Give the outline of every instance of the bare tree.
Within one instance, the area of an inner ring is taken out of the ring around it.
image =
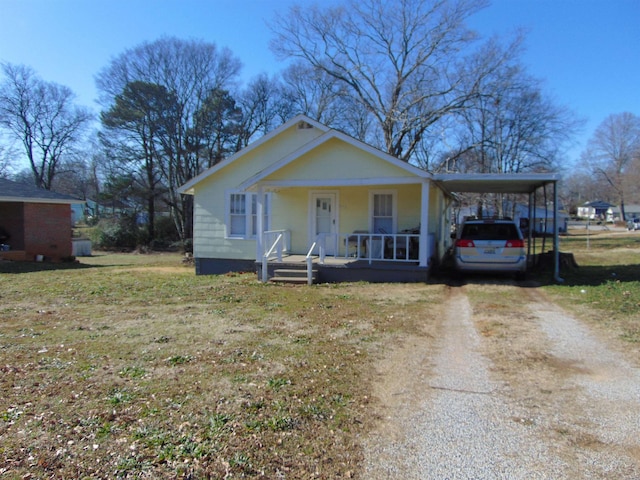
[[[334,77],[321,70],[314,67],[305,62],[298,61],[293,63],[283,72],[284,94],[288,100],[293,111],[304,114],[322,123],[333,126],[345,112],[336,110],[335,106],[341,96],[345,94],[345,86]]]
[[[609,115],[596,129],[588,144],[587,149],[581,156],[591,168],[595,172],[611,186],[620,205],[622,220],[626,220],[625,207],[626,197],[630,187],[631,177],[638,181],[638,172],[640,168],[640,117],[629,112]]]
[[[15,157],[17,154],[11,146],[0,143],[0,178],[7,178],[11,171],[11,169],[15,162]]]
[[[428,129],[446,116],[463,108],[474,95],[476,83],[496,66],[488,62],[474,64],[479,68],[471,69],[465,66],[465,56],[470,52],[476,37],[464,24],[467,19],[486,5],[486,1],[478,0],[404,0],[396,2],[377,0],[351,0],[344,6],[321,8],[316,6],[304,8],[295,6],[275,21],[273,27],[276,36],[271,46],[278,55],[302,58],[310,66],[323,72],[341,82],[374,119],[384,142],[384,149],[396,157],[409,160]]]
[[[41,80],[30,67],[2,64],[4,80],[0,86],[0,126],[11,136],[22,144],[26,156],[29,162],[36,186],[49,190],[61,165],[81,140],[81,136],[93,117],[88,110],[73,104],[75,96],[68,87]]]
[[[247,86],[238,96],[238,104],[242,114],[242,127],[239,148],[245,147],[257,136],[265,134],[293,116],[293,107],[284,94],[281,82],[275,78],[270,78],[265,74],[260,74],[250,81]]]
[[[453,159],[471,150],[475,152],[475,162],[466,162],[467,172],[488,173],[516,173],[538,171],[554,171],[558,169],[561,155],[581,123],[566,107],[557,104],[543,92],[539,81],[527,74],[523,67],[515,61],[505,63],[476,86],[478,94],[457,117],[461,128],[453,129],[459,133],[458,153],[453,153]],[[516,47],[512,46],[507,49],[513,51]]]
[[[298,61],[291,64],[283,73],[285,105],[289,106],[291,111],[295,113],[302,113],[322,123],[344,132],[362,141],[378,147],[384,149],[384,145],[374,133],[374,118],[352,93],[346,84],[323,70],[312,66],[302,61]]]

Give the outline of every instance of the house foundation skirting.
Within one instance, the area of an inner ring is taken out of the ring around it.
[[[369,264],[368,262],[356,262],[345,266],[323,265],[317,265],[318,275],[318,283],[332,283],[365,281],[375,283],[385,282],[392,283],[416,283],[427,282],[429,277],[429,268],[415,265],[397,264],[382,262]]]
[[[429,278],[430,267],[421,267],[416,264],[387,262],[370,262],[360,260],[341,263],[323,264],[314,263],[314,268],[317,272],[317,283],[333,283],[362,281],[376,283],[384,282],[395,283],[414,283],[427,282]],[[262,278],[262,264],[254,260],[234,259],[202,258],[195,258],[196,275],[210,275],[223,274],[231,272],[255,272],[258,278]],[[304,262],[284,262],[270,262],[268,266],[269,277],[273,276],[276,269],[297,268],[304,268]]]
[[[195,269],[197,275],[210,275],[223,274],[231,272],[256,272],[256,267],[255,260],[237,259],[204,258],[203,258],[195,257]]]
[[[321,264],[314,262],[313,266],[317,273],[316,278],[316,283],[329,283],[356,282],[360,281],[376,283],[384,282],[395,283],[413,283],[428,282],[430,268],[401,262],[370,262],[362,261],[350,261]],[[273,277],[276,269],[305,269],[304,263],[298,262],[269,262],[268,267],[268,278]],[[261,262],[255,262],[255,268],[258,278],[262,278],[262,266]]]

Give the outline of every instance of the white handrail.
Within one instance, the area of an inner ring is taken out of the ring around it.
[[[317,244],[317,242],[313,242],[305,258],[307,266],[307,281],[308,285],[312,285],[313,283],[313,259],[312,254]]]
[[[262,282],[266,283],[268,280],[268,261],[276,248],[277,250],[277,255],[280,262],[282,261],[282,252],[281,241],[284,236],[281,232],[277,237],[275,241],[267,252],[263,255],[262,260]]]

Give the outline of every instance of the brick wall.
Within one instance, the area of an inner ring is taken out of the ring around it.
[[[54,261],[71,256],[72,248],[71,209],[70,204],[52,204],[26,203],[24,207],[24,248],[28,258],[33,258],[37,255],[42,255],[47,259]]]

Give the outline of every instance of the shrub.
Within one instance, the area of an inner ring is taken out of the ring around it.
[[[101,219],[92,234],[92,243],[99,249],[134,249],[138,245],[141,234],[134,215],[123,214],[117,218],[105,219]]]

